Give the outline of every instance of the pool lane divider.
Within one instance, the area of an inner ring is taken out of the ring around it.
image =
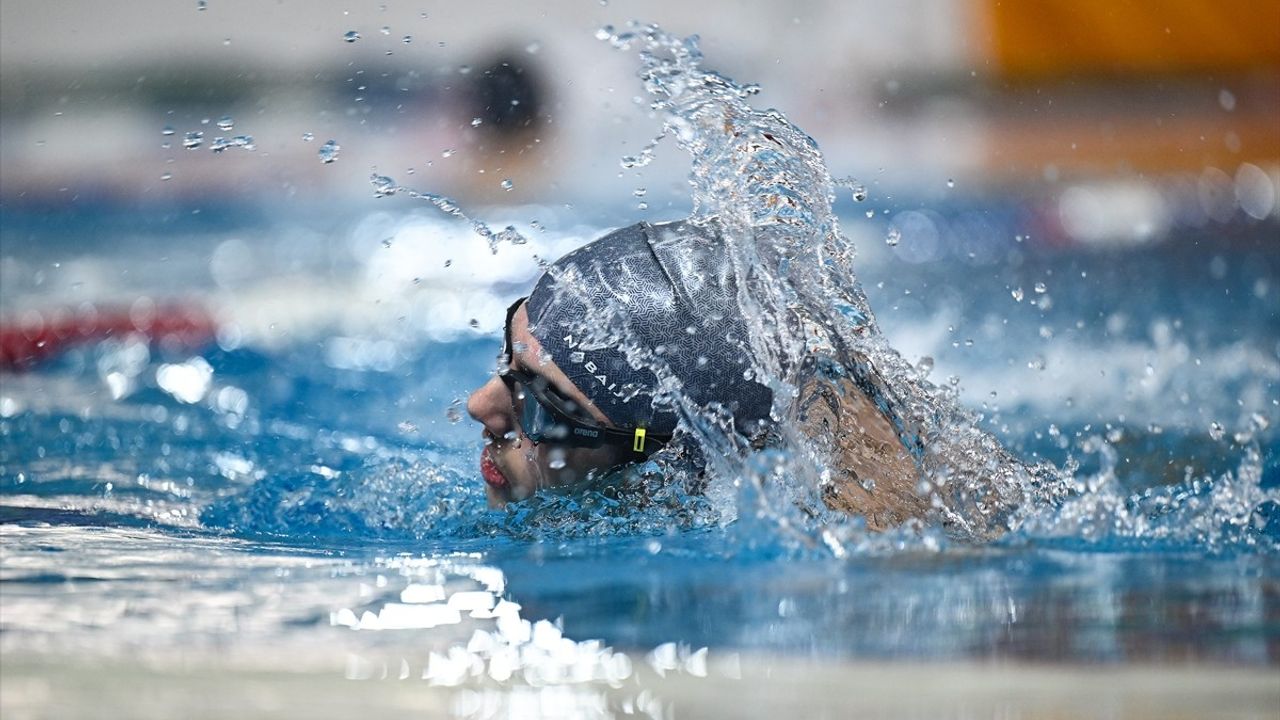
[[[154,304],[149,301],[139,301],[128,307],[99,308],[88,306],[79,310],[57,309],[46,312],[28,311],[15,318],[0,319],[0,371],[26,371],[74,347],[114,338],[141,336],[151,345],[169,349],[193,350],[209,345],[216,337],[217,325],[211,314],[198,304],[183,302]]]

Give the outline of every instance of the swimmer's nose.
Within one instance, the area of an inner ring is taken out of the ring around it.
[[[484,426],[487,431],[495,438],[501,438],[514,429],[510,396],[505,384],[496,375],[469,396],[466,407],[469,415]]]

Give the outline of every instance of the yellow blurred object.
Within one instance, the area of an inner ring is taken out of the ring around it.
[[[1246,161],[1269,167],[1280,163],[1280,0],[980,0],[982,44],[987,48],[994,86],[983,101],[988,139],[985,166],[993,175],[1014,181],[1197,172],[1206,167],[1233,169]]]
[[[1246,72],[1257,69],[1280,67],[1280,0],[985,0],[993,58],[999,73],[1007,79],[1024,79],[1083,74],[1104,75],[1167,73]]]

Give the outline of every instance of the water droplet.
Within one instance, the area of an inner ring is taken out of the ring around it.
[[[478,319],[472,318],[468,323],[470,327],[474,329],[478,329],[480,325]]]
[[[393,246],[393,238],[384,238],[381,243],[384,248],[389,249]]]
[[[302,142],[310,142],[316,139],[316,136],[308,132],[304,132],[302,135]]]
[[[165,172],[161,174],[160,179],[162,181],[166,181],[170,180],[173,176],[171,172]]]
[[[473,117],[470,123],[471,127],[476,127],[480,126],[483,122],[482,118],[478,117]]]
[[[1212,421],[1209,427],[1209,435],[1213,440],[1218,441],[1222,439],[1225,435],[1225,430],[1221,424],[1216,421]]]
[[[526,46],[525,51],[530,54],[537,54],[540,50],[540,44],[537,42],[531,42]]]
[[[318,156],[323,163],[328,164],[337,160],[340,150],[340,146],[336,141],[331,139],[324,143],[318,151]]]
[[[185,149],[195,149],[200,147],[203,143],[203,132],[199,131],[193,131],[185,133],[182,144]]]
[[[866,200],[868,196],[867,190],[864,186],[858,185],[853,188],[852,197],[855,202],[862,202]]]
[[[406,45],[411,44],[412,40],[412,36],[410,35],[405,35],[402,39],[402,43]]]
[[[171,125],[167,125],[162,128],[161,132],[162,136],[171,136],[175,134],[175,130]]]
[[[895,226],[890,226],[885,239],[886,244],[891,247],[897,246],[901,240],[901,231]]]
[[[229,46],[231,43],[231,38],[227,37],[226,39],[225,37],[222,43],[225,46]]]
[[[461,410],[463,400],[460,398],[454,398],[446,409],[446,419],[451,423],[455,424],[461,421],[463,417]]]
[[[926,376],[933,370],[935,363],[934,359],[930,356],[923,356],[916,364],[917,371]]]
[[[1028,368],[1039,371],[1043,371],[1046,366],[1046,360],[1041,356],[1036,355],[1027,364]]]
[[[647,210],[649,207],[649,203],[642,201],[637,204],[637,210]]]
[[[1034,291],[1038,294],[1045,294],[1047,291],[1047,287],[1045,283],[1041,282],[1037,282],[1034,286]]]
[[[228,115],[224,115],[218,120],[216,124],[219,129],[225,132],[231,131],[234,127],[234,119]]]
[[[500,184],[504,191],[511,191],[514,186],[513,180],[509,179],[503,179]]]
[[[1234,110],[1236,106],[1236,99],[1233,93],[1224,87],[1220,92],[1218,98],[1220,106],[1226,111],[1230,112]]]
[[[876,486],[876,482],[874,478],[866,477],[859,480],[861,486],[865,491],[870,492],[874,490]]]
[[[441,152],[442,158],[449,158],[453,156],[455,152],[453,149],[446,149]]]
[[[865,216],[870,219],[874,217],[875,213],[874,209],[870,209],[865,212]]]
[[[210,145],[210,150],[215,153],[220,153],[229,148],[241,148],[248,151],[256,150],[253,137],[246,135],[241,135],[230,138],[218,137],[214,139]]]
[[[207,10],[207,0],[197,0],[196,7],[197,11],[203,11]]]
[[[949,188],[953,188],[955,187],[955,183],[954,179],[949,178],[946,182],[947,187]]]
[[[444,263],[444,267],[446,268],[451,267],[452,263],[453,263],[452,259],[446,259]]]
[[[352,30],[344,33],[343,39],[348,43],[354,43],[361,37],[358,31]]]
[[[390,27],[388,26],[382,26],[380,29],[381,34],[386,35],[390,35],[391,31]]]
[[[548,465],[552,470],[559,470],[565,468],[567,464],[565,451],[561,448],[557,447],[553,447],[550,451]]]
[[[639,187],[632,191],[635,197],[644,197],[647,193],[647,189],[643,187]]]
[[[393,195],[400,189],[392,178],[374,173],[370,176],[370,181],[374,188],[374,193],[375,197],[385,197]]]
[[[1021,286],[1011,289],[1011,295],[1013,299],[1017,302],[1022,302],[1024,298],[1024,292]]]

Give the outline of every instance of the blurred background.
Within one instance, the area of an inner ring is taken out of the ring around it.
[[[684,35],[699,33],[711,66],[740,81],[761,83],[760,105],[778,107],[820,142],[835,176],[847,175],[926,198],[1003,193],[1055,202],[1058,212],[1046,220],[1065,242],[1141,241],[1178,225],[1266,218],[1275,213],[1280,141],[1280,6],[1268,0],[1073,1],[915,0],[891,3],[810,0],[792,3],[635,3],[582,0],[541,3],[267,3],[237,0],[113,4],[7,0],[2,8],[0,178],[6,208],[70,209],[87,203],[184,204],[235,198],[282,208],[291,204],[326,205],[362,194],[370,168],[470,203],[542,202],[617,205],[636,187],[635,173],[621,173],[617,158],[636,151],[659,130],[637,101],[636,61],[593,38],[596,28],[636,17]],[[683,199],[684,157],[666,151],[643,175],[652,213]],[[218,153],[215,138],[251,135],[255,150],[232,146]],[[333,165],[318,161],[318,150],[331,139],[341,148]],[[183,148],[189,133],[203,133],[199,147]]]

